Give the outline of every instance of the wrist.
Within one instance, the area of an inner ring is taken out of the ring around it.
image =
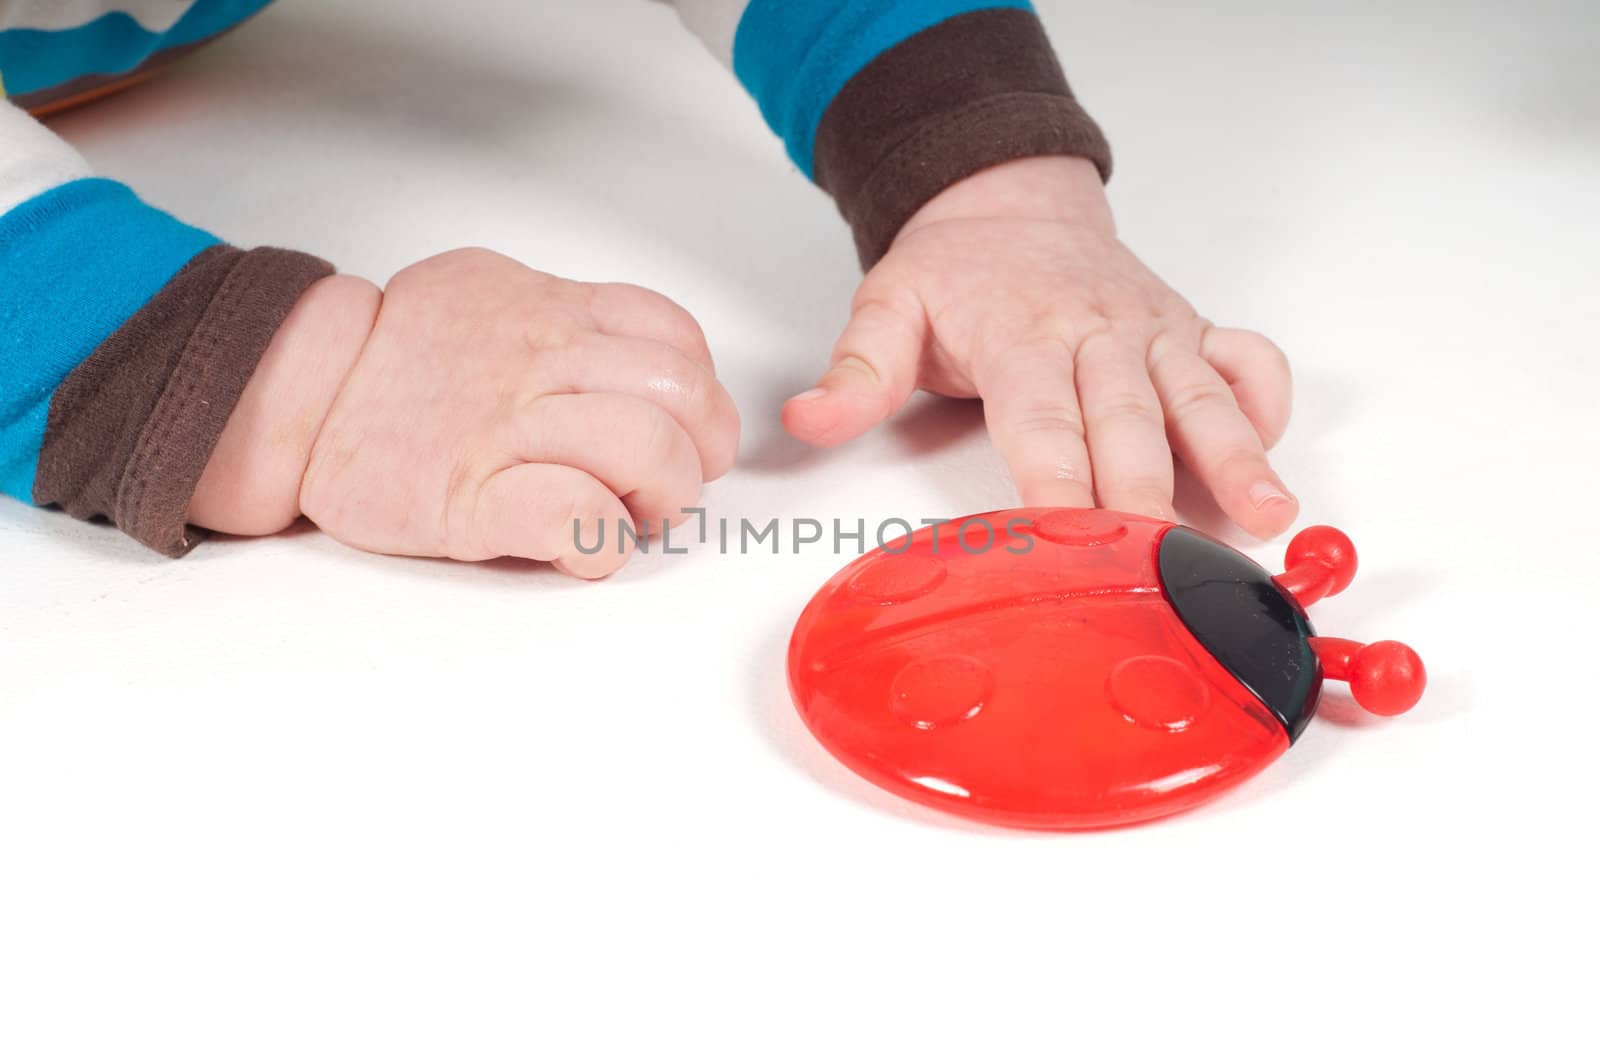
[[[1111,152],[1101,130],[1073,96],[1038,17],[1024,6],[971,10],[939,21],[878,54],[843,85],[821,115],[810,150],[799,153],[802,166],[809,160],[816,182],[831,194],[851,227],[863,267],[872,268],[910,217],[949,187],[1006,161],[1051,156],[1090,159],[1102,178],[1110,176]]]
[[[1044,220],[1087,227],[1114,236],[1115,226],[1099,168],[1089,158],[1053,155],[1017,159],[989,167],[948,186],[916,211],[901,228],[896,239],[900,239],[921,228],[944,221],[979,218]]]
[[[382,292],[368,280],[339,274],[318,280],[304,292],[271,340],[220,437],[191,500],[189,518],[192,524],[242,536],[271,534],[287,527],[300,515],[299,491],[318,433],[348,373],[357,360],[375,322]]]

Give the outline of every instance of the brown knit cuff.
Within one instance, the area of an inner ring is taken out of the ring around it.
[[[313,282],[334,272],[328,262],[297,252],[263,247],[249,252],[218,244],[198,254],[165,287],[67,376],[52,398],[35,478],[34,497],[39,505],[57,504],[77,518],[107,517],[134,538],[171,558],[183,555],[205,536],[203,530],[187,525],[187,506],[227,420],[272,338],[299,297]]]
[[[885,51],[854,76],[829,105],[819,125],[813,162],[816,179],[832,195],[852,229],[863,266],[868,269],[884,254],[904,223],[926,202],[955,182],[998,163],[1031,156],[1068,155],[1089,158],[1107,180],[1112,169],[1110,149],[1100,129],[1074,99],[1037,16],[1020,9],[986,9],[949,18]]]

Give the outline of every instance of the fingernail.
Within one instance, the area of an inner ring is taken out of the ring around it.
[[[791,401],[807,401],[819,398],[826,394],[826,390],[822,388],[817,387],[795,395]]]
[[[1259,481],[1250,488],[1248,496],[1252,506],[1258,510],[1268,505],[1278,503],[1287,503],[1291,500],[1278,486],[1269,481]]]

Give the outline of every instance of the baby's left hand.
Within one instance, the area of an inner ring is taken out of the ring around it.
[[[1097,171],[1083,158],[1051,157],[1020,160],[983,171],[945,190],[905,224],[886,256],[867,274],[854,300],[852,317],[817,388],[787,402],[784,423],[797,437],[823,446],[850,440],[898,410],[918,387],[954,397],[982,397],[991,437],[1013,474],[1025,505],[1102,506],[1171,519],[1174,454],[1196,473],[1229,516],[1248,532],[1265,537],[1284,531],[1296,517],[1298,504],[1268,464],[1265,451],[1282,435],[1290,410],[1290,376],[1283,352],[1258,333],[1213,327],[1118,241]]]

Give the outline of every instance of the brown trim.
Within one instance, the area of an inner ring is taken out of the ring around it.
[[[53,89],[11,98],[36,118],[44,118],[94,101],[121,91],[147,79],[157,71],[141,70],[134,73],[110,78],[96,75],[79,78]]]
[[[232,26],[222,32],[200,40],[168,48],[154,53],[132,70],[109,74],[88,74],[37,91],[8,97],[11,101],[37,117],[45,117],[92,101],[132,86],[230,31]]]
[[[905,221],[944,188],[987,167],[1022,157],[1057,154],[1089,157],[1107,179],[1112,165],[1109,146],[1097,125],[1076,102],[1036,14],[1018,9],[987,9],[954,16],[888,49],[855,75],[828,106],[819,125],[813,162],[817,182],[832,194],[853,231],[863,265],[868,268],[882,256]]]
[[[56,504],[77,518],[107,517],[133,537],[167,556],[181,556],[203,537],[204,531],[186,524],[188,503],[220,434],[270,340],[299,297],[313,282],[333,272],[328,262],[300,253],[266,247],[248,252],[218,244],[198,254],[162,290],[70,373],[53,394],[35,479],[34,498],[39,505]]]

